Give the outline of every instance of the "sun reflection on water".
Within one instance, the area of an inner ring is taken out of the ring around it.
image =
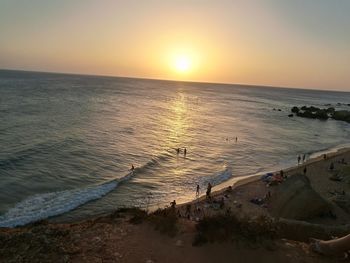
[[[188,109],[188,105],[187,104],[185,95],[181,91],[175,99],[172,102],[169,109],[169,113],[166,119],[166,123],[168,132],[168,138],[170,147],[179,148],[186,147],[185,142],[187,141],[185,137],[188,135],[188,131],[190,124],[189,117],[190,113]]]
[[[166,146],[174,156],[175,158],[171,159],[172,161],[167,166],[169,178],[163,180],[172,180],[176,178],[182,177],[186,175],[188,171],[187,167],[189,160],[185,158],[184,153],[184,148],[188,149],[192,146],[191,142],[193,137],[190,132],[193,128],[192,116],[194,111],[190,110],[189,104],[190,102],[187,94],[184,91],[180,90],[167,102],[168,104],[166,110],[159,121],[162,123],[163,129],[162,135],[164,137],[158,139],[163,139]],[[177,156],[176,149],[180,148],[180,152]]]

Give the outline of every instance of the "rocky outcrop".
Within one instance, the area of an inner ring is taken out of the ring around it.
[[[284,218],[298,220],[306,220],[314,218],[320,216],[329,214],[331,210],[331,204],[321,197],[311,186],[309,179],[305,175],[299,174],[301,175],[296,175],[289,178],[284,182],[278,186],[274,195],[276,198],[271,199],[270,207],[270,211],[273,216],[277,218]]]
[[[336,120],[340,120],[345,121],[350,123],[350,111],[344,110],[340,110],[342,111],[335,111],[332,116],[332,118]]]
[[[310,237],[322,239],[331,239],[332,236],[343,236],[350,233],[350,224],[344,225],[330,225],[316,224],[298,220],[286,219],[280,218],[277,222],[279,230],[279,236],[282,238],[286,238],[294,240],[305,241],[309,241]]]
[[[312,106],[308,107],[307,106],[303,106],[300,108],[296,107],[298,106],[293,106],[295,107],[292,107],[291,112],[296,114],[296,116],[307,118],[317,119],[322,120],[326,120],[330,118],[337,120],[345,121],[350,123],[350,111],[346,110],[342,110],[336,111],[334,107],[331,107],[323,109],[316,107]]]
[[[292,106],[291,112],[296,113],[300,112],[299,111],[299,108],[295,106],[293,108]]]

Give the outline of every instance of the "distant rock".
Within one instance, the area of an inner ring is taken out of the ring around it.
[[[302,105],[301,110],[305,111],[314,112],[318,112],[316,111],[320,110],[320,108],[312,106],[308,107],[307,106],[303,106]]]
[[[298,113],[300,111],[298,107],[294,106],[293,108],[292,106],[291,112],[296,113]]]
[[[332,116],[332,118],[336,120],[340,120],[345,121],[350,123],[350,111],[345,110],[341,110],[339,111],[335,111]]]
[[[310,111],[301,111],[296,114],[296,115],[300,117],[311,118],[315,119],[316,117],[316,115]]]
[[[335,108],[334,107],[330,107],[326,109],[327,113],[329,113],[333,114],[335,112]]]
[[[293,117],[294,115],[293,114],[289,114],[288,117]]]
[[[327,111],[328,110],[323,109],[319,109],[321,110],[316,111],[315,115],[317,119],[320,119],[325,120],[329,118]]]
[[[296,114],[296,116],[307,118],[317,119],[322,120],[327,120],[328,118],[332,118],[336,120],[338,120],[345,121],[350,123],[350,111],[346,110],[342,110],[336,111],[334,107],[331,107],[324,109],[312,106],[308,107],[309,106],[302,106],[300,109],[296,106],[295,106],[291,108],[291,112]]]

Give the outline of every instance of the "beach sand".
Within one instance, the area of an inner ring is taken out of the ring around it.
[[[232,192],[226,188],[216,191],[211,194],[212,199],[219,203],[223,198],[225,205],[225,209],[230,209],[232,213],[240,214],[243,216],[265,216],[269,215],[269,205],[279,196],[275,196],[276,186],[267,186],[267,184],[260,180],[261,175],[237,181],[232,185]],[[323,155],[312,159],[307,160],[303,163],[283,170],[285,177],[297,176],[303,173],[305,165],[307,169],[306,175],[310,180],[312,188],[324,198],[328,200],[332,197],[331,192],[340,192],[344,191],[349,193],[350,189],[350,184],[340,181],[333,181],[329,179],[332,174],[329,170],[329,166],[333,162],[335,166],[335,172],[344,167],[350,166],[350,149],[345,148],[325,155],[328,157],[324,159]],[[350,215],[338,207],[334,205],[333,208],[336,212],[337,218],[313,218],[310,222],[321,224],[348,224],[350,221]],[[204,195],[191,202],[193,212],[196,207],[201,209],[202,213],[194,213],[194,219],[203,217],[207,215],[214,214],[218,211],[217,206],[210,206]],[[249,201],[254,198],[264,198],[269,191],[272,197],[265,205],[261,206],[255,204]],[[181,212],[181,214],[186,215],[186,204],[180,204],[178,208]],[[341,164],[338,162],[344,159],[349,164]],[[274,174],[277,174],[281,171],[275,171]]]
[[[145,263],[160,262],[288,262],[337,262],[338,258],[327,257],[319,255],[310,250],[307,242],[302,242],[279,238],[270,243],[249,243],[238,240],[236,242],[208,243],[201,246],[192,246],[193,241],[196,234],[196,225],[198,220],[219,214],[230,213],[242,218],[256,218],[260,216],[270,216],[269,210],[274,201],[277,186],[269,186],[260,180],[260,176],[238,181],[232,186],[232,190],[224,189],[212,193],[210,202],[203,196],[189,203],[178,205],[175,211],[180,216],[178,222],[178,233],[173,237],[161,233],[155,230],[153,225],[146,220],[138,224],[133,224],[128,221],[133,215],[126,211],[72,224],[56,224],[45,221],[27,226],[11,229],[0,229],[0,262],[141,262]],[[331,198],[334,191],[349,193],[349,185],[342,181],[333,181],[328,178],[333,174],[329,170],[330,163],[334,162],[336,170],[348,165],[337,163],[343,158],[350,163],[350,149],[343,149],[333,153],[328,153],[326,160],[322,156],[308,160],[303,164],[284,170],[286,177],[297,176],[303,172],[305,165],[307,169],[307,176],[310,180],[312,187],[323,197],[327,200]],[[314,218],[308,223],[328,225],[344,225],[349,222],[350,215],[334,205],[334,209],[337,218]],[[263,198],[270,190],[271,198],[262,205],[253,204],[250,200],[254,198]],[[220,208],[220,202],[223,198],[225,204]]]

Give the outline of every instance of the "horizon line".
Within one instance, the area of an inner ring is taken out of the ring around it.
[[[330,92],[342,92],[349,93],[350,91],[340,90],[319,89],[317,88],[294,87],[288,86],[281,86],[261,85],[257,84],[235,83],[220,82],[202,81],[180,80],[170,79],[152,78],[132,76],[107,75],[101,74],[78,73],[68,72],[45,71],[33,70],[22,69],[4,68],[0,68],[0,71],[15,71],[37,73],[53,74],[62,75],[66,75],[94,77],[120,78],[148,80],[164,81],[175,82],[195,83],[202,84],[210,84],[227,85],[231,85],[251,87],[277,88],[285,89],[308,90]]]

